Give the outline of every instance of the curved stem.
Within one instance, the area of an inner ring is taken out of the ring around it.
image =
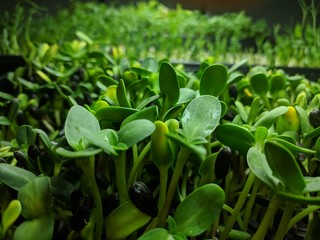
[[[261,222],[257,231],[254,235],[251,240],[259,240],[264,239],[265,236],[270,225],[276,213],[279,208],[282,201],[282,200],[275,195],[271,200],[269,205],[264,216],[262,221]]]
[[[251,195],[246,206],[245,212],[244,214],[244,218],[243,223],[244,221],[245,230],[247,229],[251,214],[252,214],[252,210],[256,199],[257,193],[260,185],[260,181],[257,177],[253,183]]]
[[[122,203],[128,200],[129,197],[128,196],[126,178],[126,164],[125,151],[121,151],[120,153],[119,151],[119,155],[114,157],[114,161],[116,174],[116,184],[120,199],[121,204]]]
[[[168,176],[168,172],[166,168],[161,168],[159,169],[160,173],[160,188],[159,192],[158,207],[159,210],[163,208],[166,197],[167,187]]]
[[[222,233],[220,240],[223,240],[227,239],[228,236],[243,206],[251,187],[255,178],[255,177],[254,173],[250,171],[250,172],[244,187],[235,206],[234,210],[226,225],[224,230]]]
[[[287,228],[287,231],[289,231],[294,225],[305,217],[307,216],[313,212],[319,209],[320,209],[320,206],[316,206],[312,205],[313,206],[310,206],[306,208],[294,216],[290,221]]]
[[[239,226],[240,230],[245,231],[245,227],[244,223],[240,217],[239,214],[236,219],[237,222]],[[225,204],[223,204],[223,210],[224,210],[230,213],[231,214],[233,214],[234,210],[235,209],[233,209],[229,206]]]
[[[287,227],[293,213],[295,208],[296,203],[291,201],[287,201],[286,204],[283,215],[282,216],[281,220],[274,238],[276,240],[280,240],[284,239],[285,236],[287,232]]]
[[[143,161],[145,157],[150,150],[151,146],[151,142],[149,142],[144,148],[141,152],[139,156],[134,160],[132,169],[131,170],[128,180],[127,185],[129,188],[132,185],[135,180],[137,173],[138,170],[142,164]]]
[[[94,211],[95,232],[95,236],[92,238],[94,239],[101,239],[102,231],[103,216],[103,212],[101,198],[100,194],[95,178],[95,160],[94,156],[92,156],[89,158],[80,159],[78,162],[88,181],[92,195],[94,199],[95,206]]]
[[[174,194],[176,190],[177,185],[182,173],[183,168],[185,164],[190,153],[190,152],[191,151],[186,148],[182,147],[179,152],[178,157],[177,155],[177,160],[173,174],[171,180],[168,190],[164,205],[162,209],[160,209],[159,216],[159,226],[164,226],[166,219],[167,215],[169,211]]]

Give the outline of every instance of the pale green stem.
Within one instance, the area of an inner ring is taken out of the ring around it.
[[[256,178],[253,184],[252,189],[251,195],[246,206],[243,219],[244,219],[243,222],[244,222],[245,230],[246,232],[247,229],[251,214],[252,214],[252,210],[256,199],[258,188],[259,190],[260,183],[259,179]]]
[[[300,212],[297,214],[292,218],[291,219],[288,225],[287,230],[288,231],[297,223],[305,217],[317,210],[320,209],[320,206],[317,206],[314,205],[310,206],[304,209]]]
[[[179,152],[176,163],[175,167],[171,180],[168,190],[166,198],[164,205],[162,209],[160,209],[159,216],[159,226],[164,226],[165,224],[166,218],[168,214],[171,204],[177,185],[182,173],[183,168],[185,164],[190,153],[190,152],[191,151],[186,148],[182,147]]]
[[[272,222],[276,213],[279,208],[282,201],[282,200],[275,195],[271,200],[264,216],[261,222],[257,231],[254,235],[251,240],[259,240],[264,239],[265,236],[270,225],[270,222]]]
[[[143,162],[143,161],[147,154],[150,150],[151,146],[151,142],[149,142],[144,148],[141,152],[140,155],[136,158],[134,158],[133,165],[133,166],[130,173],[127,184],[129,184],[126,186],[130,187],[133,183],[135,180],[138,170],[141,166]]]
[[[160,173],[160,187],[159,194],[158,205],[158,209],[161,210],[163,208],[166,197],[167,188],[168,174],[168,170],[165,168],[161,168],[159,169]]]
[[[246,231],[245,228],[244,222],[242,220],[239,215],[238,215],[236,219],[237,222],[239,226],[240,230],[245,231]],[[233,214],[234,210],[235,209],[233,209],[229,206],[225,204],[223,206],[223,210],[224,210],[230,213],[231,214]]]
[[[81,167],[81,168],[85,175],[89,184],[92,195],[94,199],[95,206],[94,211],[95,233],[93,239],[101,239],[102,231],[103,215],[103,211],[100,193],[95,179],[95,160],[94,156],[90,156],[92,157],[80,159],[78,162]]]
[[[287,227],[289,223],[295,208],[296,204],[296,203],[291,201],[287,201],[286,204],[281,220],[274,238],[274,240],[280,240],[284,239],[287,233]]]
[[[115,155],[114,160],[116,175],[116,185],[119,195],[121,204],[129,199],[127,190],[126,175],[126,162],[125,151],[120,151],[118,156],[116,156]]]
[[[224,240],[227,239],[229,234],[233,227],[240,212],[242,208],[253,183],[255,177],[254,173],[250,171],[249,175],[242,191],[236,204],[233,212],[226,225],[224,230],[221,235],[220,240]]]

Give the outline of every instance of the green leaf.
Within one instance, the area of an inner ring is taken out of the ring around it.
[[[48,212],[41,216],[28,221],[24,221],[23,223],[18,226],[14,234],[14,240],[32,240],[36,239],[47,240],[51,240],[53,236],[54,224],[54,217],[52,213]]]
[[[241,154],[246,155],[247,151],[253,146],[255,145],[255,139],[251,132],[246,128],[232,123],[226,123],[218,126],[215,131],[216,136],[219,141],[223,144],[230,147],[231,149],[239,151]]]
[[[34,132],[32,127],[28,125],[23,125],[18,128],[17,135],[16,139],[18,144],[21,146],[25,145],[29,145],[34,144],[36,136],[35,132]]]
[[[223,190],[219,186],[215,184],[207,184],[200,187],[187,196],[180,204],[177,208],[174,215],[174,219],[176,222],[177,230],[182,232],[188,236],[195,236],[199,235],[204,232],[219,218],[220,212],[224,203],[225,199],[225,195]]]
[[[248,118],[248,114],[243,104],[239,101],[235,101],[235,105],[237,108],[239,115],[244,122],[247,122]]]
[[[272,171],[268,164],[268,163],[264,154],[260,152],[257,148],[253,147],[251,148],[250,148],[247,154],[247,162],[250,169],[255,175],[258,178],[274,190],[277,190],[280,180],[274,176],[273,177]]]
[[[166,229],[160,228],[155,228],[153,229],[152,229],[143,234],[142,236],[137,239],[139,240],[170,240],[174,239],[172,237]]]
[[[278,178],[286,188],[286,191],[293,193],[300,194],[302,193],[306,185],[304,181],[302,173],[297,163],[295,158],[291,152],[280,144],[273,141],[267,141],[265,144],[265,155],[268,163],[272,171],[274,176]]]
[[[124,239],[143,226],[150,221],[151,217],[137,209],[131,201],[127,201],[122,204],[110,213],[105,220],[106,235],[108,239]]]
[[[32,181],[36,178],[36,175],[35,175],[31,172],[21,168],[5,163],[1,163],[0,166],[0,180],[10,187],[14,189],[19,191],[23,186]]]
[[[207,152],[204,146],[202,145],[196,145],[195,143],[191,143],[185,138],[176,134],[173,134],[169,132],[167,135],[169,138],[181,146],[182,146],[188,149],[194,153],[195,153],[198,158],[202,160],[204,159],[207,153]]]
[[[131,105],[127,97],[126,90],[126,88],[123,80],[121,79],[120,79],[116,90],[118,102],[120,106],[124,107],[131,108]]]
[[[83,150],[75,151],[71,151],[67,149],[60,147],[59,147],[55,149],[56,153],[61,156],[66,158],[70,158],[72,159],[77,158],[88,157],[93,156],[103,151],[102,149],[92,148],[88,148]]]
[[[305,176],[304,178],[306,185],[305,190],[304,188],[304,193],[315,192],[319,192],[320,190],[320,177],[311,177]]]
[[[148,107],[141,110],[132,114],[122,121],[124,122],[121,123],[121,127],[125,126],[126,124],[135,120],[142,119],[150,120],[152,122],[156,121],[157,118],[159,113],[158,110],[158,106],[154,105],[149,107]]]
[[[268,91],[269,85],[268,78],[265,69],[261,68],[263,67],[258,66],[251,69],[249,73],[250,77],[250,83],[253,91],[260,96],[266,96]]]
[[[68,113],[67,116],[65,123],[65,134],[68,144],[75,150],[82,150],[87,147],[88,143],[87,143],[82,135],[79,131],[80,127],[85,128],[89,130],[89,131],[96,132],[100,130],[100,126],[98,121],[93,114],[83,107],[78,105],[72,107],[71,108]]]
[[[93,45],[93,41],[88,35],[81,31],[76,31],[75,33],[79,39],[84,41],[91,45],[92,43]]]
[[[269,83],[269,91],[272,96],[284,88],[285,84],[285,79],[283,75],[278,73],[277,74],[273,74],[270,78]]]
[[[9,126],[11,123],[8,118],[7,118],[4,116],[0,116],[0,125],[5,125]]]
[[[177,104],[181,104],[189,102],[196,97],[197,92],[189,88],[180,88],[180,96],[178,101]]]
[[[288,111],[288,107],[284,106],[280,106],[276,108],[275,108],[270,111],[266,113],[252,126],[251,130],[254,131],[257,127],[262,126],[267,127],[265,128],[270,128],[274,121],[280,116],[284,114]]]
[[[205,69],[201,77],[199,91],[201,95],[206,95],[219,96],[222,92],[224,89],[227,82],[228,76],[228,71],[226,67],[224,65],[220,64],[212,64]]]
[[[141,64],[142,68],[143,68],[151,72],[156,73],[158,72],[158,68],[159,66],[158,61],[154,58],[148,57],[143,60]]]
[[[155,129],[155,126],[151,121],[143,119],[138,119],[140,120],[135,120],[131,122],[130,122],[121,128],[118,132],[119,142],[122,143],[126,144],[128,148],[139,142],[152,134],[152,133]]]
[[[95,114],[96,118],[100,121],[101,120],[107,120],[113,122],[121,122],[126,118],[132,114],[137,112],[138,110],[130,108],[121,107],[117,106],[106,106],[108,107],[103,107],[98,110]]]
[[[255,120],[259,113],[261,109],[259,108],[261,108],[260,105],[261,107],[260,100],[261,100],[259,96],[255,97],[252,101],[248,115],[247,122],[249,125],[253,125],[252,124]]]
[[[111,134],[110,131],[113,131],[115,135],[117,133],[112,129],[104,129],[97,132],[93,132],[85,128],[81,128],[79,129],[82,135],[87,139],[89,143],[100,148],[105,152],[108,154],[117,156],[118,155],[116,151],[114,150],[113,145],[117,145],[118,144],[118,140],[116,143],[113,143],[113,140],[108,138],[109,135]]]
[[[28,219],[39,217],[44,213],[51,210],[52,204],[52,200],[51,187],[50,178],[46,176],[41,177],[37,177],[32,181],[26,184],[19,190],[18,195],[18,200],[20,201],[22,208],[22,213],[21,211],[22,216]]]
[[[165,61],[161,63],[159,73],[159,85],[161,93],[162,94],[164,99],[163,106],[161,106],[165,109],[161,111],[164,112],[178,102],[180,93],[180,88],[175,70],[174,69],[169,63]]]
[[[195,139],[200,137],[205,138],[211,134],[215,129],[218,126],[221,114],[221,105],[219,100],[215,97],[207,95],[202,95],[192,100],[188,105],[184,111],[181,120],[183,130],[185,135],[187,139],[191,142]]]
[[[2,221],[1,226],[2,224],[2,233],[4,237],[7,231],[11,226],[18,218],[20,215],[22,208],[21,210],[21,205],[19,201],[15,199],[13,200],[12,200],[4,211],[1,219]]]
[[[176,73],[172,65],[165,61],[161,63],[159,73],[159,85],[161,93],[162,94],[164,95],[167,100],[170,104],[170,106],[172,106],[178,101],[180,92],[180,88],[178,82]]]

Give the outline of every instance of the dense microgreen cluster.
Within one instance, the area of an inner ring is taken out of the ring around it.
[[[0,232],[3,239],[70,239],[191,239],[195,238],[244,239],[282,239],[286,236],[298,236],[295,229],[308,224],[307,235],[310,240],[316,232],[320,205],[319,190],[319,117],[320,85],[299,75],[288,75],[284,71],[260,66],[252,67],[248,73],[243,73],[238,70],[245,60],[229,68],[218,62],[203,61],[196,72],[187,71],[183,65],[176,65],[165,59],[159,60],[148,58],[138,61],[97,49],[94,41],[82,32],[77,32],[77,38],[59,45],[40,44],[31,59],[23,66],[2,76],[1,81],[8,87],[0,90],[1,106],[0,154],[1,224]]]
[[[278,68],[262,66],[250,66],[246,60],[240,61],[231,67],[211,58],[203,60],[196,71],[190,71],[182,64],[176,64],[168,58],[133,58],[112,45],[105,46],[77,28],[74,38],[34,43],[26,33],[25,64],[0,76],[0,239],[30,240],[37,239],[106,239],[110,240],[125,239],[153,240],[164,239],[314,239],[318,238],[320,199],[320,125],[320,81],[309,81],[304,75],[290,74]],[[155,2],[139,5],[140,12],[148,7],[161,8],[162,14],[173,14]],[[247,73],[239,70],[244,64],[250,69]],[[99,11],[92,3],[91,11]],[[178,8],[183,14],[193,14]]]
[[[14,12],[5,14],[0,24],[1,54],[13,54],[24,55],[29,54],[35,43],[61,44],[74,38],[76,31],[84,32],[102,48],[109,52],[112,47],[117,48],[130,58],[141,59],[152,57],[159,59],[166,58],[170,60],[201,61],[205,58],[212,57],[216,61],[233,64],[247,57],[250,64],[259,64],[292,66],[315,67],[319,66],[320,38],[319,29],[317,25],[319,4],[314,1],[308,5],[304,0],[299,1],[303,15],[301,22],[297,22],[289,26],[274,25],[269,27],[264,19],[254,20],[244,12],[227,13],[218,15],[204,14],[199,11],[190,11],[179,5],[174,8],[169,8],[155,0],[119,5],[113,3],[79,2],[75,1],[70,3],[63,9],[59,9],[53,14],[42,6],[37,6],[30,1],[21,1]]]

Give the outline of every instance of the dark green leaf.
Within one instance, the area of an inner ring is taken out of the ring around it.
[[[283,75],[278,73],[271,76],[269,82],[269,90],[271,95],[273,95],[275,94],[284,88],[285,84],[285,79]]]
[[[137,112],[136,112],[129,116],[125,119],[123,121],[121,124],[121,127],[125,126],[126,124],[135,120],[142,119],[150,120],[152,122],[156,121],[157,118],[159,113],[158,112],[158,107],[154,105],[149,107],[148,107],[141,110]]]
[[[299,167],[293,154],[289,150],[278,143],[271,141],[267,141],[265,144],[265,153],[267,161],[272,171],[274,176],[278,178],[286,188],[288,192],[300,194],[302,193],[306,185],[304,181],[302,173]]]
[[[242,154],[246,155],[247,151],[255,144],[255,139],[251,132],[246,128],[235,124],[230,123],[227,123],[220,125],[216,128],[215,133],[218,140],[223,144],[230,147],[231,149],[239,151]]]
[[[131,105],[127,97],[126,88],[123,80],[121,79],[120,78],[119,83],[117,87],[117,96],[118,102],[121,107],[124,107],[131,108]]]
[[[112,122],[121,122],[126,118],[132,114],[137,112],[138,110],[130,108],[121,107],[117,106],[106,106],[108,107],[103,107],[98,110],[95,115],[98,120],[108,120]]]
[[[28,125],[23,125],[18,128],[17,135],[17,139],[16,137],[17,142],[20,146],[25,145],[29,145],[34,144],[36,136],[35,132],[34,132],[32,127]]]
[[[180,94],[180,89],[176,73],[173,67],[169,63],[165,61],[161,63],[159,73],[159,85],[162,96],[163,94],[164,102],[164,106],[166,110],[172,106],[178,101]]]
[[[320,217],[318,216],[315,217],[314,216],[310,222],[309,221],[308,228],[305,240],[317,240],[319,237],[320,221]]]
[[[219,96],[222,92],[224,89],[227,82],[228,77],[228,73],[227,69],[224,65],[220,64],[212,64],[205,69],[201,77],[199,91],[201,95],[206,95]]]

